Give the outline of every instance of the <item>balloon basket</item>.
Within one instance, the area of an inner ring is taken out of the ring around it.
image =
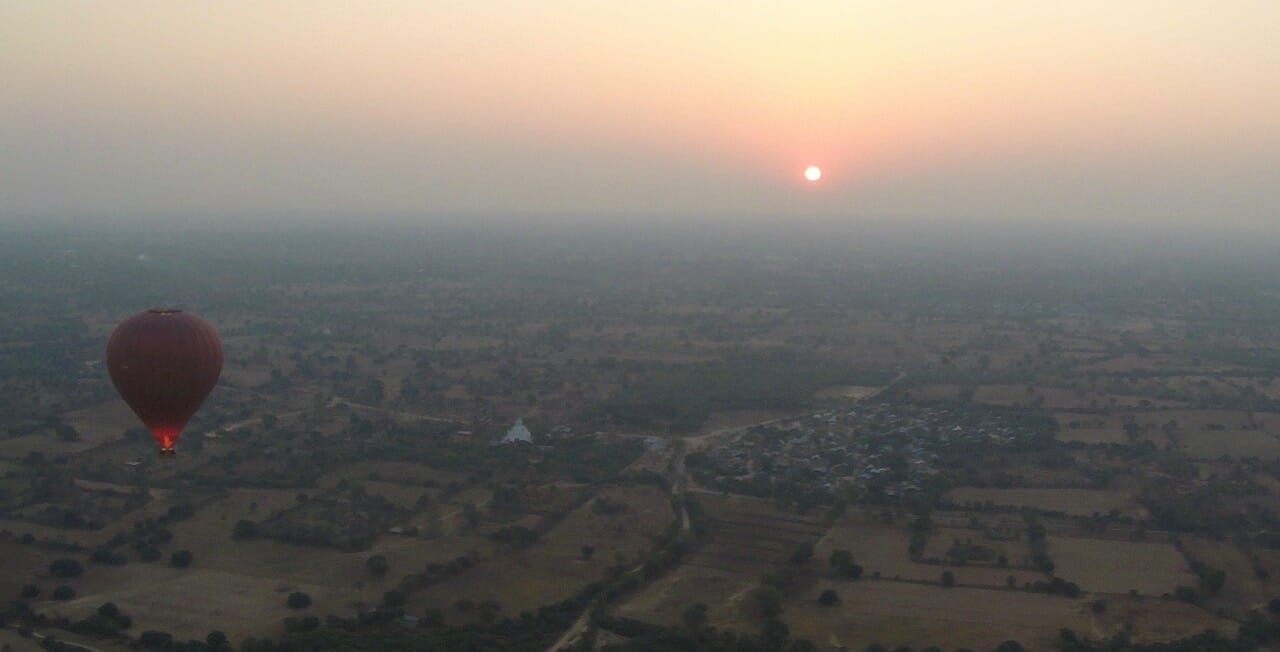
[[[175,448],[171,447],[162,447],[159,451],[159,458],[172,458],[176,457],[176,452]]]

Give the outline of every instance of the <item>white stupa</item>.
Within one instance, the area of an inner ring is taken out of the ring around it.
[[[517,442],[532,443],[532,435],[528,428],[523,424],[522,419],[519,418],[508,431],[504,439],[504,443],[513,443]]]

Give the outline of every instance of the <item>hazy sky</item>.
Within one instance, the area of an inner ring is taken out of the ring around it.
[[[495,0],[375,2],[183,0],[109,1],[0,0],[0,220],[49,215],[100,216],[421,215],[522,213],[759,215],[847,220],[886,215],[1035,221],[1055,218],[1280,223],[1280,2],[1273,0],[878,1]],[[824,180],[808,186],[800,174],[810,163],[824,168]]]

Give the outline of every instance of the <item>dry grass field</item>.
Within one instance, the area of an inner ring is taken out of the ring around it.
[[[698,496],[707,514],[715,520],[710,537],[684,563],[757,576],[770,571],[786,561],[796,547],[805,542],[816,542],[827,530],[814,516],[804,516],[777,510],[771,501],[742,496],[727,496],[707,493]]]
[[[109,601],[115,603],[134,620],[134,630],[156,629],[170,632],[180,639],[194,638],[203,639],[211,629],[221,629],[235,640],[251,635],[264,635],[278,631],[282,618],[300,613],[288,608],[285,601],[290,591],[304,591],[316,601],[311,611],[321,613],[340,613],[354,611],[345,604],[349,597],[348,592],[320,585],[294,583],[269,577],[257,577],[237,572],[205,568],[173,569],[161,564],[130,564],[96,570],[80,583],[79,598],[65,603],[50,602],[36,606],[51,613],[77,619],[90,615],[100,605]]]
[[[724,430],[744,427],[763,422],[784,418],[793,414],[792,412],[773,410],[729,410],[712,412],[699,429],[698,434],[704,434]]]
[[[411,611],[432,608],[444,609],[451,623],[460,617],[452,607],[460,598],[474,601],[496,600],[508,616],[567,598],[587,584],[603,577],[607,568],[622,559],[632,565],[640,552],[651,546],[653,540],[674,518],[667,495],[660,488],[644,485],[607,488],[599,494],[628,506],[622,513],[607,515],[594,513],[591,500],[575,510],[528,548],[513,552],[498,549],[486,541],[483,549],[486,560],[455,578],[432,586],[412,596],[407,608]],[[595,548],[590,560],[584,559],[582,545],[590,545]]]
[[[819,399],[829,399],[834,398],[855,400],[859,400],[875,394],[880,391],[881,387],[875,386],[847,385],[849,386],[837,386],[825,388],[816,392],[815,397]]]
[[[741,617],[738,603],[749,590],[757,585],[758,577],[709,567],[683,564],[628,599],[617,608],[618,615],[666,625],[680,624],[681,611],[697,602],[708,606],[708,623],[718,627],[738,625]]]
[[[1145,509],[1136,504],[1131,495],[1120,491],[1066,488],[1060,489],[1032,488],[1001,489],[962,487],[949,491],[945,496],[948,501],[961,505],[973,502],[1006,506],[1029,507],[1042,510],[1061,512],[1072,515],[1089,516],[1095,513],[1106,514],[1113,509],[1120,510],[1122,515],[1139,517],[1145,513]]]
[[[1209,600],[1209,605],[1224,607],[1231,614],[1242,618],[1250,609],[1265,609],[1266,603],[1277,594],[1274,579],[1263,580],[1257,577],[1248,554],[1228,542],[1218,542],[1196,537],[1182,537],[1182,543],[1188,556],[1196,559],[1213,568],[1224,570],[1227,579],[1219,595]]]
[[[1084,591],[1123,594],[1133,589],[1146,596],[1160,596],[1166,593],[1172,594],[1178,585],[1195,586],[1197,582],[1181,553],[1171,544],[1062,537],[1051,535],[1048,540],[1049,553],[1056,566],[1055,575],[1078,584]]]
[[[808,638],[817,643],[859,650],[876,641],[891,648],[905,644],[917,648],[933,644],[948,650],[965,647],[988,651],[1004,640],[1017,640],[1029,649],[1051,649],[1051,643],[1062,626],[1088,632],[1089,620],[1080,602],[1043,594],[957,587],[951,589],[904,582],[862,580],[855,582],[819,582],[807,593],[784,602],[784,616],[794,636]],[[816,597],[827,588],[836,590],[842,600],[837,606],[828,608],[816,605]]]
[[[1263,430],[1229,430],[1219,431],[1199,430],[1182,435],[1179,439],[1179,450],[1194,458],[1205,459],[1217,459],[1224,456],[1236,459],[1250,457],[1272,460],[1280,457],[1280,436],[1271,431]],[[1280,427],[1280,421],[1272,421]]]
[[[949,570],[954,574],[957,583],[963,585],[1004,587],[1010,575],[1014,576],[1016,585],[1043,579],[1041,573],[983,565],[968,565],[960,567],[914,562],[907,552],[910,537],[907,527],[900,525],[883,525],[860,515],[847,516],[836,522],[816,546],[814,568],[826,568],[832,549],[846,549],[852,552],[856,562],[864,567],[864,577],[873,578],[878,573],[880,578],[936,583],[940,582],[942,572]],[[1027,554],[1021,541],[997,541],[984,539],[982,532],[961,529],[939,528],[929,540],[927,556],[943,558],[954,538],[969,539],[978,544],[987,545],[1008,555],[1011,566],[1019,564]]]
[[[1049,410],[1110,408],[1115,409],[1158,409],[1183,407],[1182,402],[1158,400],[1143,396],[1123,394],[1102,394],[1095,392],[1082,392],[1071,389],[1059,387],[1016,385],[982,385],[975,390],[973,398],[975,402],[997,406],[1034,406]]]
[[[784,613],[793,635],[808,638],[822,645],[845,646],[854,651],[877,641],[890,647],[938,645],[944,649],[969,648],[988,651],[1004,640],[1017,640],[1030,650],[1054,649],[1059,629],[1065,627],[1091,637],[1117,633],[1127,624],[1136,641],[1160,641],[1191,635],[1212,627],[1231,632],[1235,624],[1193,606],[1173,601],[1132,600],[1126,597],[1110,601],[1107,613],[1096,617],[1088,611],[1089,600],[1073,600],[1055,596],[1023,592],[962,588],[944,588],[910,583],[872,580],[853,582],[818,581],[806,594],[793,597],[784,604]],[[829,587],[839,593],[841,604],[830,608],[816,605],[816,596]]]

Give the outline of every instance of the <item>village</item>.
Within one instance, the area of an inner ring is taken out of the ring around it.
[[[958,456],[979,457],[991,450],[1020,451],[1046,448],[1053,439],[1052,424],[1005,412],[959,406],[925,406],[903,403],[877,402],[821,410],[789,421],[751,428],[723,444],[689,456],[687,461],[702,481],[721,488],[750,491],[751,486],[769,487],[770,483],[789,484],[802,495],[817,495],[830,500],[838,496],[858,496],[893,500],[942,489],[939,479],[942,464],[953,462]]]

